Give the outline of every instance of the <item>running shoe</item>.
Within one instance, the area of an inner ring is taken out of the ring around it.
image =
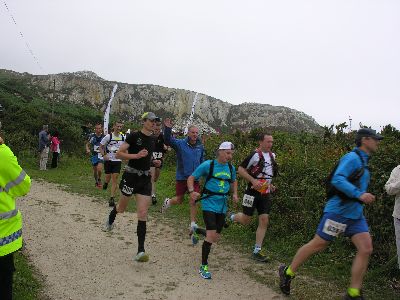
[[[109,200],[109,207],[114,207],[115,206],[115,202],[113,197],[112,196]]]
[[[292,277],[286,274],[287,266],[283,265],[282,264],[279,268],[280,287],[281,291],[286,295],[290,295],[290,288],[291,280],[295,277]]]
[[[149,261],[149,257],[148,254],[147,254],[144,252],[139,252],[135,257],[135,261],[142,262],[147,262]]]
[[[156,205],[157,203],[157,199],[155,194],[154,193],[151,197],[152,201],[152,205]]]
[[[199,235],[195,232],[193,232],[190,236],[192,244],[193,244],[193,246],[197,244],[198,244],[199,240]]]
[[[113,224],[109,224],[109,217],[108,215],[102,229],[104,232],[108,232],[112,231],[112,230],[114,227],[114,222]]]
[[[261,250],[256,253],[253,253],[252,256],[253,259],[259,262],[266,262],[270,259],[269,258],[263,251],[264,250]]]
[[[161,208],[161,213],[165,213],[166,211],[169,207],[168,200],[169,202],[170,198],[166,198],[164,201],[164,202]]]
[[[363,300],[365,299],[362,294],[362,293],[361,291],[361,295],[354,297],[350,296],[346,291],[346,294],[344,298],[342,299],[347,300]]]
[[[199,270],[200,276],[204,279],[211,279],[211,274],[208,270],[208,265],[201,265]]]
[[[108,184],[107,182],[104,182],[103,186],[103,190],[107,190]]]

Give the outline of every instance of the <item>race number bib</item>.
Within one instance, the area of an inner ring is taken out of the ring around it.
[[[99,153],[100,151],[99,147],[100,149],[99,145],[94,145],[93,147],[93,151]]]
[[[155,160],[163,158],[162,157],[162,152],[153,152],[153,159]]]
[[[328,219],[325,222],[323,229],[323,232],[331,236],[337,237],[337,236],[345,231],[347,226],[346,224],[339,223],[335,221]]]
[[[254,202],[255,197],[250,195],[244,194],[242,205],[246,207],[252,207]]]

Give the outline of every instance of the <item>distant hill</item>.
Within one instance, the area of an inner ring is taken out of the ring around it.
[[[148,84],[131,84],[108,81],[101,78],[91,71],[83,71],[71,73],[65,73],[50,75],[34,75],[0,69],[0,76],[23,81],[31,90],[35,90],[44,100],[52,101],[53,93],[53,84],[55,79],[55,100],[59,102],[83,105],[91,107],[101,112],[105,111],[113,86],[117,83],[118,89],[113,102],[111,113],[117,115],[125,121],[138,121],[144,111],[153,111],[162,117],[170,117],[174,119],[177,129],[183,129],[187,124],[196,92],[180,89],[176,89]],[[206,132],[227,131],[238,129],[245,131],[261,127],[271,130],[282,130],[292,132],[321,132],[321,126],[311,117],[302,112],[286,107],[255,103],[245,103],[236,105],[202,94],[198,94],[193,122]]]

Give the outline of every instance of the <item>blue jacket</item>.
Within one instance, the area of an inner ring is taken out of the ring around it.
[[[186,180],[194,171],[204,160],[204,147],[199,138],[194,146],[190,145],[187,137],[183,139],[175,139],[172,135],[172,128],[165,127],[164,134],[165,143],[173,148],[176,152],[177,159],[177,163],[176,180]]]
[[[357,170],[368,165],[369,155],[358,148],[355,148],[340,159],[338,167],[333,175],[331,183],[337,189],[341,191],[351,198],[358,198],[367,191],[370,180],[370,173],[367,167],[364,169],[364,173],[360,180],[360,188],[349,182],[348,177]],[[356,201],[343,201],[336,195],[329,199],[325,207],[324,212],[334,213],[350,219],[359,219],[363,218],[363,209],[364,205]],[[358,149],[363,159],[363,164],[361,161],[359,156],[353,150]]]

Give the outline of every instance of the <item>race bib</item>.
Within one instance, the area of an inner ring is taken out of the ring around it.
[[[254,202],[254,196],[249,195],[245,194],[243,198],[243,200],[242,205],[246,207],[252,207]]]
[[[323,232],[331,236],[337,237],[338,235],[342,233],[346,230],[347,226],[346,224],[339,223],[335,221],[328,219],[325,222],[323,229]]]
[[[162,157],[162,152],[153,152],[153,159],[158,160],[156,159],[161,159]]]
[[[100,150],[99,147],[100,149],[99,145],[94,145],[93,147],[93,151],[96,152],[98,152],[99,154]]]

